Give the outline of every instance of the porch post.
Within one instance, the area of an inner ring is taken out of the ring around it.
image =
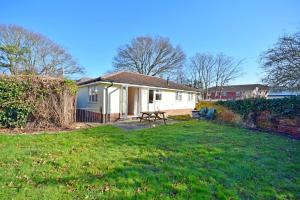
[[[138,91],[138,99],[137,114],[139,115],[141,111],[142,102],[141,104],[142,100],[142,90],[139,86]]]
[[[149,113],[149,86],[147,89],[147,110]]]
[[[126,87],[126,92],[125,95],[126,93],[125,102],[125,118],[128,118],[128,85],[124,86]]]
[[[123,85],[121,86],[120,97],[120,114],[122,118],[127,118],[128,116],[128,85]]]

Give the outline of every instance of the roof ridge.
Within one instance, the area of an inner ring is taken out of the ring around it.
[[[177,83],[171,80],[167,80],[158,76],[155,76],[142,74],[135,72],[126,71],[122,71],[122,72],[129,73],[137,75],[147,76],[148,77],[160,79],[164,81],[169,81],[167,82],[179,85],[184,85],[182,86],[190,87],[183,84]]]
[[[108,78],[113,76],[116,75],[123,73],[128,73],[136,75],[144,76],[154,78],[160,79],[166,81],[167,81],[166,79],[162,78],[158,76],[147,75],[138,73],[137,72],[125,71],[117,71],[119,72],[115,72],[101,77],[104,78]],[[169,82],[173,82],[172,83],[181,85],[183,85],[170,80],[168,80]]]
[[[101,76],[99,77],[106,78],[113,76],[124,72],[126,71],[119,71],[111,73]]]
[[[138,75],[151,77],[163,79],[164,78],[161,78],[157,76],[148,75],[135,72],[127,71],[120,71],[122,72],[134,74]]]

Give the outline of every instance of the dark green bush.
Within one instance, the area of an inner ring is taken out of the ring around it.
[[[8,76],[0,75],[0,127],[14,128],[17,127],[25,127],[30,122],[32,127],[49,126],[61,126],[61,124],[68,115],[63,115],[67,112],[72,112],[73,107],[72,102],[74,98],[77,88],[74,82],[67,80],[34,76]],[[68,108],[65,111],[64,108]]]
[[[241,100],[219,101],[216,103],[218,104],[228,108],[236,113],[240,114],[241,115],[246,116],[251,112],[255,113],[259,113],[263,111],[269,111],[273,114],[284,117],[300,117],[300,96],[296,96],[298,97],[294,97],[279,99],[271,99],[257,98]]]
[[[0,82],[0,126],[9,127],[19,127],[25,125],[30,114],[32,110],[32,106],[27,104],[28,103],[22,103],[26,101],[24,98],[25,98],[25,85],[19,83],[10,79],[7,79],[3,77],[1,77]]]

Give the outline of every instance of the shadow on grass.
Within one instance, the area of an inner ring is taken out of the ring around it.
[[[169,156],[148,156],[145,158],[134,158],[128,159],[122,163],[122,167],[117,167],[100,174],[88,172],[74,176],[70,176],[66,175],[60,178],[55,177],[51,178],[32,178],[33,183],[36,187],[47,186],[62,186],[73,192],[75,196],[80,196],[83,191],[88,192],[94,197],[106,197],[119,199],[126,198],[148,197],[155,198],[179,198],[190,199],[193,197],[218,197],[222,196],[233,197],[237,195],[229,189],[232,185],[226,181],[226,177],[213,177],[204,169],[211,166],[209,163],[190,162],[188,156],[177,154],[173,154]],[[220,179],[217,182],[216,178]]]
[[[288,157],[289,154],[298,156],[292,146],[280,137],[258,134],[253,134],[241,129],[207,123],[185,122],[178,124],[163,126],[157,128],[126,132],[112,126],[106,126],[78,131],[74,136],[87,142],[93,142],[94,146],[88,147],[98,150],[97,145],[104,145],[102,156],[106,153],[111,157],[110,151],[118,151],[119,158],[112,162],[107,162],[103,166],[101,159],[94,163],[94,168],[83,168],[70,172],[64,172],[61,165],[58,165],[56,171],[61,173],[48,174],[48,177],[36,175],[31,178],[33,187],[41,188],[52,186],[62,188],[62,192],[70,193],[73,198],[83,199],[87,193],[90,199],[106,198],[111,199],[130,199],[141,198],[164,199],[168,198],[189,199],[218,199],[227,198],[258,199],[275,198],[278,194],[284,197],[290,197],[296,199],[300,196],[298,191],[299,187],[295,183],[299,177],[299,173],[295,167],[299,162],[299,157]],[[28,184],[28,180],[24,179],[24,184]],[[89,151],[85,155],[90,156]],[[115,159],[110,157],[109,161]]]
[[[123,134],[121,130],[111,128],[113,134],[109,136],[109,142],[114,144],[123,148],[132,147],[138,148],[146,152],[152,152],[152,156],[145,159],[130,160],[131,166],[127,166],[121,169],[116,169],[122,171],[121,176],[125,173],[133,171],[138,171],[137,176],[141,176],[147,179],[154,177],[162,177],[163,182],[153,182],[161,186],[156,190],[160,191],[161,187],[169,187],[166,193],[173,193],[169,185],[173,185],[189,177],[196,180],[195,186],[189,182],[183,181],[184,193],[198,195],[194,192],[193,187],[199,186],[210,195],[224,195],[228,197],[253,198],[273,198],[278,195],[286,197],[298,198],[300,194],[295,192],[300,188],[291,182],[297,181],[297,176],[291,176],[291,174],[300,174],[295,171],[295,162],[299,162],[299,157],[293,157],[294,161],[291,160],[291,153],[297,151],[291,139],[259,132],[245,130],[234,127],[204,122],[187,122],[150,129],[141,130]],[[292,145],[289,147],[283,145],[286,141]],[[157,170],[153,175],[151,169]],[[136,176],[126,176],[128,179]],[[162,155],[168,158],[163,160]]]

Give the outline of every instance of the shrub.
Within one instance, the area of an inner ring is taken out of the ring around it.
[[[217,104],[228,108],[238,114],[245,116],[249,115],[251,112],[258,113],[265,111],[270,111],[272,115],[277,115],[287,117],[300,117],[300,96],[296,97],[287,98],[279,99],[266,99],[262,98],[239,100],[222,101],[218,101]]]
[[[237,114],[233,112],[229,109],[223,106],[216,104],[216,102],[208,101],[201,101],[196,104],[196,110],[198,110],[203,107],[212,108],[216,109],[217,113],[216,118],[217,121],[222,122],[236,123],[240,123],[241,119],[241,117]]]
[[[0,80],[0,126],[9,128],[22,127],[28,127],[41,128],[54,126],[62,127],[67,125],[72,122],[75,108],[74,106],[75,96],[77,88],[74,82],[67,80],[34,76],[7,76],[1,75]]]
[[[33,107],[26,102],[23,101],[27,100],[25,98],[24,92],[25,88],[25,84],[18,84],[18,83],[2,77],[0,77],[0,126],[9,127],[17,127],[25,125],[27,121],[28,117],[32,111]]]
[[[222,111],[217,113],[217,119],[224,122],[232,122],[234,120],[235,116],[233,112],[229,110],[224,110]]]
[[[193,118],[188,114],[186,115],[177,115],[169,116],[167,117],[174,120],[185,121],[190,120]]]
[[[244,125],[247,127],[255,128],[288,134],[293,135],[300,135],[300,96],[296,97],[287,98],[279,99],[250,99],[231,101],[222,101],[216,102],[217,105],[226,107],[234,112],[239,114],[243,116]]]
[[[276,130],[276,128],[272,120],[273,116],[271,115],[270,111],[263,111],[257,116],[256,123],[257,128],[268,130]]]
[[[210,101],[199,101],[196,105],[196,110],[199,110],[204,107],[210,108],[214,108],[218,111],[216,112],[220,112],[226,109],[224,106],[219,105],[214,102]]]

